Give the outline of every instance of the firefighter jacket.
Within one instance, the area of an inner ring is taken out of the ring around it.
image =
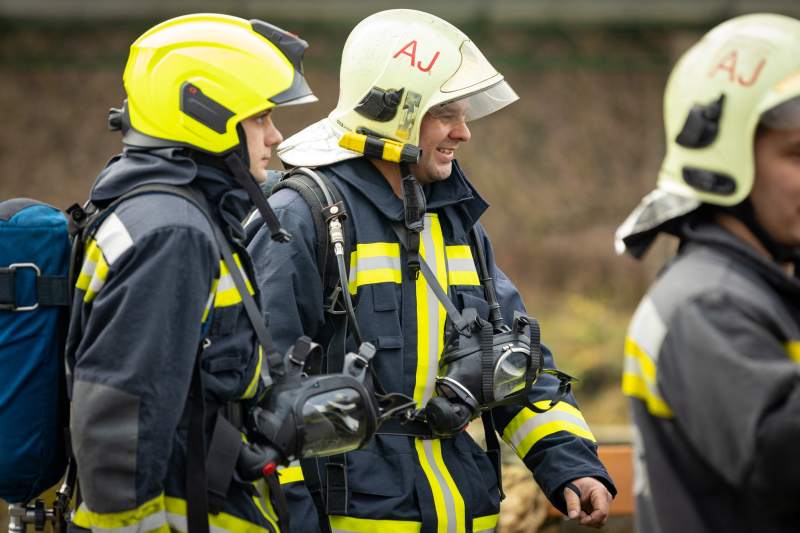
[[[238,221],[250,206],[245,192],[234,188],[233,178],[214,168],[199,165],[173,148],[147,152],[128,150],[111,161],[95,182],[90,199],[101,206],[138,186],[155,183],[190,186],[205,195],[214,216],[230,240],[239,265],[222,263],[212,228],[203,212],[187,199],[168,193],[148,193],[122,200],[89,234],[75,293],[67,346],[68,384],[71,396],[71,434],[83,501],[74,517],[74,525],[102,532],[187,530],[185,466],[187,443],[188,419],[186,405],[195,362],[198,358],[208,418],[230,402],[253,397],[261,386],[262,355],[228,269],[239,268],[247,279],[254,280],[247,252],[237,241],[243,231]],[[274,511],[265,493],[233,479],[221,512],[208,515],[213,532],[264,532],[277,530]]]
[[[443,349],[446,313],[421,274],[415,282],[406,275],[406,254],[390,224],[403,220],[403,202],[367,158],[359,158],[315,169],[326,174],[341,192],[348,212],[348,230],[353,230],[348,289],[353,296],[362,336],[378,349],[372,364],[381,385],[388,391],[400,392],[414,398],[420,408],[433,396],[439,357]],[[364,532],[383,531],[451,531],[461,533],[493,530],[498,519],[499,493],[494,469],[487,455],[464,431],[453,438],[429,439],[378,433],[365,448],[346,454],[346,512],[328,516],[332,531]],[[268,323],[279,349],[284,349],[302,333],[324,344],[331,338],[330,321],[323,308],[323,288],[316,260],[315,228],[309,207],[295,191],[281,190],[269,199],[272,206],[294,238],[289,245],[274,246],[263,227],[248,244],[262,287],[263,308],[270,312]],[[497,430],[528,466],[554,505],[564,510],[563,484],[582,476],[595,476],[614,491],[612,482],[596,455],[595,439],[571,396],[543,415],[526,408],[506,407],[493,410]],[[459,309],[474,307],[487,319],[488,309],[468,242],[468,233],[487,206],[455,164],[451,178],[426,187],[427,209],[420,253]],[[507,277],[496,267],[484,229],[477,225],[484,242],[505,320],[511,321],[514,310],[525,311],[519,293]],[[292,521],[302,531],[317,531],[317,517],[301,482],[288,488]],[[531,400],[544,408],[555,395],[555,381],[543,375],[535,386]],[[297,468],[285,470],[283,482],[303,479]],[[318,460],[318,470],[325,493],[325,460]],[[545,366],[553,366],[552,354],[544,348]]]
[[[800,283],[732,235],[711,222],[687,222],[683,224],[682,243],[678,253],[643,298],[631,322],[625,346],[624,393],[632,398],[633,418],[637,428],[636,463],[637,530],[643,533],[780,532],[797,531],[800,518],[800,462],[796,460],[800,421]]]

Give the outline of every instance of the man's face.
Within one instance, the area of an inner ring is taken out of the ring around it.
[[[761,128],[755,142],[756,176],[750,196],[758,221],[777,243],[787,246],[800,246],[800,129],[777,129]]]
[[[434,107],[423,117],[420,129],[420,141],[421,155],[419,163],[411,167],[412,171],[420,183],[427,184],[448,178],[452,170],[452,162],[459,145],[470,140],[471,134],[465,122],[466,103],[462,101]]]
[[[250,171],[259,183],[266,180],[266,171],[271,155],[273,146],[280,144],[283,140],[281,133],[272,122],[271,109],[240,121],[245,134],[250,164]]]

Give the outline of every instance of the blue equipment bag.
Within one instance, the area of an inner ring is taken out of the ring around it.
[[[66,216],[58,209],[34,200],[15,199],[0,202],[0,498],[10,503],[26,503],[57,482],[64,474],[67,463],[65,436],[67,405],[65,387],[63,354],[68,316],[69,296],[68,278],[71,246]]]

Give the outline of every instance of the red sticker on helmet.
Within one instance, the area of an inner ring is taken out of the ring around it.
[[[766,58],[762,58],[756,65],[751,72],[742,72],[741,68],[738,64],[738,50],[733,50],[722,58],[709,72],[709,77],[712,78],[720,72],[728,73],[728,81],[737,83],[744,87],[750,87],[756,83],[766,63]]]
[[[397,59],[401,54],[410,57],[410,66],[415,67],[422,72],[429,72],[432,68],[440,55],[440,51],[437,50],[426,66],[423,66],[422,61],[418,61],[416,56],[417,50],[417,40],[412,40],[395,53],[392,58]]]

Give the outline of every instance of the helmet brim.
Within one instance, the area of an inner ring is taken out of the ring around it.
[[[326,117],[289,137],[280,144],[277,150],[277,155],[285,165],[293,167],[305,166],[314,167],[330,164],[363,156],[363,154],[340,147],[339,143],[342,133],[337,130],[332,120]]]
[[[615,249],[617,254],[621,255],[626,252],[637,258],[642,257],[654,240],[659,232],[669,223],[686,215],[698,209],[702,204],[700,200],[670,193],[660,189],[656,189],[647,194],[615,232]]]

